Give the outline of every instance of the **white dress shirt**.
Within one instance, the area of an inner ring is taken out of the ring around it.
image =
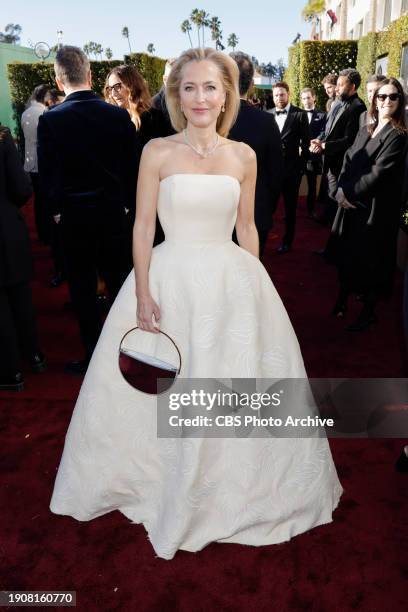
[[[47,107],[39,102],[33,101],[30,105],[23,113],[21,119],[21,124],[25,139],[25,155],[24,170],[27,172],[31,172],[38,173],[37,148],[37,131],[39,119]]]
[[[286,113],[282,114],[277,115],[275,111],[275,118],[279,128],[280,132],[282,132],[285,123],[289,112],[290,107],[290,103],[288,103],[286,107],[283,109],[277,109],[276,107],[276,111],[286,110]]]
[[[307,114],[309,125],[311,122],[312,118],[314,110],[315,109],[306,110],[305,108],[305,111]]]

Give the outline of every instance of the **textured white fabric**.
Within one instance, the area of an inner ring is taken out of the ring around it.
[[[117,509],[136,523],[143,523],[157,555],[170,560],[178,549],[197,552],[212,541],[247,544],[257,546],[282,542],[317,525],[330,522],[342,492],[327,440],[323,438],[301,439],[266,438],[232,439],[157,439],[156,399],[133,390],[121,377],[117,361],[119,343],[124,333],[135,325],[136,307],[133,272],[127,279],[111,309],[87,372],[70,424],[51,502],[51,511],[85,521]],[[181,350],[183,360],[181,376],[195,378],[209,377],[220,378],[301,378],[306,376],[298,342],[284,307],[266,271],[260,261],[231,241],[240,193],[239,181],[231,176],[176,174],[161,181],[158,211],[167,240],[153,250],[149,276],[151,290],[161,309],[161,327],[173,337]],[[144,334],[155,342],[158,335]]]

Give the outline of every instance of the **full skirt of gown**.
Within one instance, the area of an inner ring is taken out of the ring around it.
[[[178,549],[197,552],[211,542],[226,542],[258,546],[279,543],[319,525],[330,522],[342,491],[326,438],[157,438],[157,400],[134,389],[123,379],[118,366],[118,349],[122,335],[136,324],[135,281],[131,272],[109,313],[83,383],[70,423],[51,501],[52,512],[86,521],[118,509],[134,523],[143,523],[157,556],[172,559]],[[160,327],[176,341],[183,357],[182,378],[307,378],[298,342],[285,309],[266,271],[260,261],[231,241],[240,193],[239,182],[233,176],[174,174],[161,181],[157,211],[167,239],[153,250],[149,273],[150,290],[161,310]]]

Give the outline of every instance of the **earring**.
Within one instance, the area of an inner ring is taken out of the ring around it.
[[[225,105],[223,104],[221,108],[221,112],[223,112],[224,114],[225,110]]]

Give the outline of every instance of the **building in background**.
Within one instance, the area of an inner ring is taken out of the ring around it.
[[[408,12],[408,0],[326,0],[325,12],[320,15],[320,24],[319,38],[323,40],[346,39],[352,39],[357,40],[370,32],[375,32],[384,30],[391,22]]]

